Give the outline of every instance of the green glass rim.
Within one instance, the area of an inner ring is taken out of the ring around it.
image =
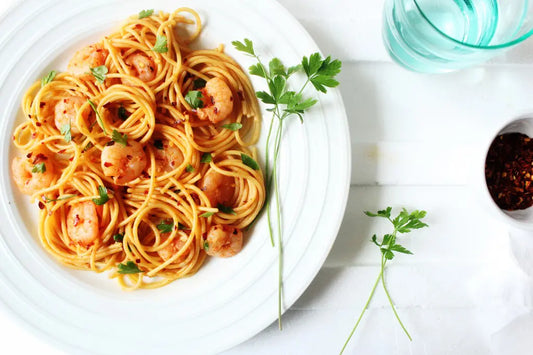
[[[418,3],[418,0],[413,0],[413,1],[419,12],[422,16],[427,22],[433,28],[441,35],[446,38],[456,43],[464,46],[476,49],[485,49],[489,50],[494,49],[501,49],[506,48],[519,43],[530,37],[533,33],[533,27],[528,32],[513,40],[501,44],[491,45],[477,45],[471,44],[461,41],[449,36],[435,25],[426,15]]]

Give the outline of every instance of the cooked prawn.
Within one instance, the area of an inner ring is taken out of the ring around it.
[[[164,171],[168,172],[173,170],[180,166],[183,162],[184,158],[183,154],[179,148],[165,140],[163,140],[162,143],[163,149],[155,149],[155,158],[158,171]]]
[[[209,169],[200,182],[200,187],[204,192],[208,198],[212,206],[215,207],[219,204],[227,206],[231,204],[233,198],[235,187],[235,180],[233,177],[224,175],[212,169]]]
[[[137,52],[132,54],[125,59],[125,63],[133,69],[132,75],[145,82],[152,81],[156,76],[156,67],[154,61],[148,56],[141,53]]]
[[[143,145],[136,141],[132,140],[128,140],[126,146],[118,143],[106,146],[101,153],[101,164],[104,175],[107,176],[112,177],[116,184],[121,185],[133,180],[141,175],[147,164],[147,158],[143,149]]]
[[[80,97],[74,96],[68,96],[60,99],[56,104],[54,110],[55,126],[61,131],[65,125],[71,124],[70,125],[71,134],[76,134],[81,133],[79,129],[76,122],[76,116],[80,108],[86,101]],[[88,118],[88,111],[83,112],[83,118],[86,119]]]
[[[177,237],[168,245],[164,248],[157,251],[158,255],[165,261],[169,260],[172,257],[177,253],[184,247],[186,243],[178,237]],[[185,253],[175,260],[176,263],[179,263],[185,261],[187,254]]]
[[[67,215],[67,233],[70,239],[82,246],[87,247],[93,244],[99,237],[99,220],[96,207],[94,203],[90,201],[85,201],[73,205],[70,208]]]
[[[30,153],[24,158],[20,157],[16,157],[13,159],[11,167],[14,181],[22,193],[30,195],[40,190],[51,186],[56,176],[54,164],[52,161],[50,153],[42,151],[36,151],[31,153]],[[43,172],[39,172],[34,169],[37,164],[43,164],[40,170]]]
[[[205,88],[201,89],[202,96],[203,108],[197,109],[197,116],[202,120],[208,119],[213,123],[217,123],[227,118],[233,110],[233,94],[227,83],[222,78],[215,77],[207,81]]]
[[[104,48],[102,44],[96,43],[85,47],[77,51],[69,62],[66,70],[76,75],[82,75],[90,73],[90,69],[100,66],[105,64],[106,59],[108,55],[108,51]]]
[[[226,225],[213,225],[209,231],[207,237],[206,253],[211,256],[224,257],[224,258],[231,257],[237,254],[242,250],[243,242],[243,234],[240,229]]]

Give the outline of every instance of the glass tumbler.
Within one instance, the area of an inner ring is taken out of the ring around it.
[[[508,48],[528,38],[533,33],[533,0],[385,0],[383,27],[383,41],[390,55],[399,64],[413,71],[435,73],[451,71],[474,65],[485,61]]]

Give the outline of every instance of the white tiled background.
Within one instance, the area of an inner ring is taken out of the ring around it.
[[[379,250],[368,241],[372,233],[387,232],[387,226],[362,214],[362,210],[376,210],[388,206],[427,209],[430,228],[413,234],[403,244],[416,255],[395,257],[386,274],[392,296],[413,340],[409,342],[394,319],[382,290],[378,289],[376,296],[348,349],[347,354],[529,354],[533,346],[533,320],[530,316],[532,302],[531,255],[533,244],[526,235],[510,235],[506,226],[492,214],[480,188],[482,181],[482,154],[496,130],[509,118],[525,112],[533,112],[533,66],[528,63],[533,57],[533,44],[528,43],[480,67],[445,75],[423,75],[405,71],[390,61],[381,43],[381,1],[353,0],[281,0],[282,4],[299,20],[315,39],[322,51],[344,61],[340,88],[345,102],[351,133],[353,162],[352,181],[346,214],[336,242],[323,268],[309,288],[284,317],[285,329],[280,333],[274,324],[248,341],[224,353],[229,355],[246,354],[334,354],[338,352],[362,307],[378,272]],[[58,350],[36,338],[0,311],[0,336],[2,348],[21,353],[58,354]],[[1,0],[1,13],[17,0]]]

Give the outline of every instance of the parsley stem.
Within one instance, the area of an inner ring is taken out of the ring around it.
[[[269,127],[266,143],[265,164],[265,175],[267,183],[267,188],[271,187],[269,186],[271,178],[270,165],[270,144],[273,126],[275,121],[276,115],[277,114],[273,113]]]
[[[270,198],[269,200],[270,192],[270,183],[271,179],[270,174],[270,167],[269,156],[271,135],[273,126],[275,119],[275,113],[273,113],[271,120],[267,137],[266,145],[265,172],[267,192],[267,200],[266,204],[269,234],[272,247],[274,247],[274,239],[273,234],[271,217],[270,210]]]
[[[392,309],[396,318],[410,341],[412,341],[412,339],[409,333],[404,325],[401,320],[396,310],[385,283],[384,275],[383,271],[386,263],[386,259],[382,255],[382,265],[381,280],[383,287]]]
[[[274,188],[276,207],[277,226],[278,242],[278,255],[279,253],[278,262],[278,326],[281,331],[282,329],[282,324],[281,320],[282,308],[283,282],[282,276],[283,274],[283,262],[282,229],[282,222],[280,201],[278,181],[277,171],[278,165],[279,150],[281,143],[281,139],[283,127],[283,122],[280,118],[278,125],[274,145],[273,172]]]
[[[301,95],[308,84],[310,82],[310,78],[308,77],[306,81],[300,90],[298,94],[299,95]]]
[[[347,345],[351,339],[363,316],[365,312],[368,307],[371,300],[372,299],[378,284],[382,276],[384,268],[384,264],[382,263],[380,272],[374,284],[370,294],[364,307],[355,325],[350,333],[339,354],[341,355],[344,351]]]

